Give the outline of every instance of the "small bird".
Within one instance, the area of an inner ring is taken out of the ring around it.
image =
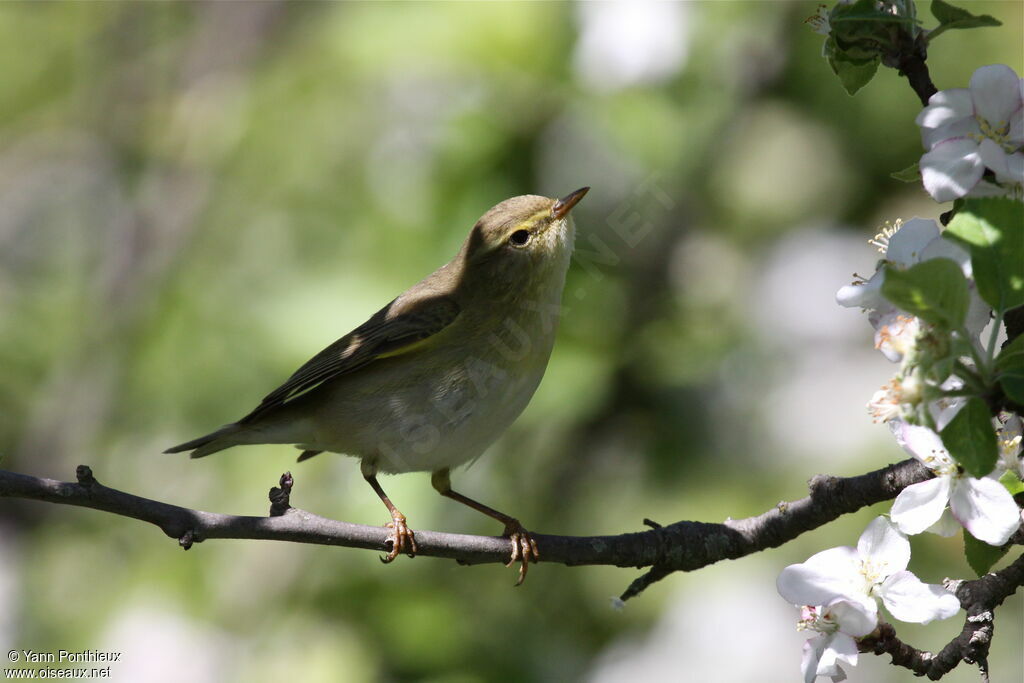
[[[191,458],[204,457],[232,446],[252,444],[293,444],[303,450],[299,463],[325,451],[359,457],[362,474],[392,515],[389,553],[381,559],[388,563],[404,552],[413,557],[417,549],[414,532],[378,482],[377,473],[432,472],[432,486],[441,494],[502,522],[512,545],[510,565],[521,562],[517,586],[525,579],[529,562],[539,560],[538,545],[518,520],[452,490],[449,470],[478,458],[524,410],[543,377],[554,343],[562,292],[573,248],[574,228],[569,212],[590,189],[586,186],[558,200],[532,194],[510,198],[489,209],[474,225],[457,256],[385,306],[362,325],[318,353],[244,417],[209,434],[168,449],[166,453],[191,451]]]

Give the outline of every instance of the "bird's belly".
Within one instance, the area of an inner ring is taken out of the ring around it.
[[[374,459],[380,472],[432,471],[456,466],[477,458],[513,422],[527,405],[542,378],[548,353],[509,364],[493,357],[459,359],[459,363],[443,372],[430,369],[430,363],[415,362],[413,366],[427,369],[410,372],[410,365],[403,361],[362,376],[357,386],[342,381],[335,390],[336,398],[328,401],[315,422],[315,442],[304,446]]]

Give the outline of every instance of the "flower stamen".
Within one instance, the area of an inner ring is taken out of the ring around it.
[[[823,35],[829,35],[831,30],[829,19],[829,11],[827,5],[820,4],[817,9],[815,14],[807,17],[804,21],[814,32]]]
[[[899,231],[903,224],[903,220],[898,218],[893,222],[887,221],[882,225],[880,230],[873,238],[868,240],[869,245],[874,245],[881,254],[886,255],[891,238]]]

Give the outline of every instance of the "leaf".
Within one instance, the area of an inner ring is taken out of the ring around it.
[[[939,26],[928,34],[929,42],[948,29],[965,29],[996,26],[1002,25],[1000,21],[989,15],[982,15],[976,16],[963,9],[949,4],[941,0],[932,0],[931,11],[933,15],[939,22]]]
[[[999,383],[1005,395],[1016,404],[1024,406],[1024,373],[1018,373],[1010,372],[1000,377]]]
[[[921,182],[921,175],[919,162],[915,162],[915,163],[899,171],[890,174],[890,177],[903,182],[912,183]]]
[[[1007,198],[985,198],[981,199],[967,199],[947,227],[946,233],[965,243],[970,249],[974,276],[980,296],[997,311],[1003,311],[1024,304],[1024,204]]]
[[[999,383],[1007,397],[1019,405],[1024,406],[1024,335],[1019,335],[1010,344],[1003,348],[995,360],[995,367]]]
[[[921,29],[917,26],[912,3],[894,12],[892,6],[884,6],[874,0],[857,0],[849,4],[837,4],[829,13],[830,36],[833,46],[832,55],[853,65],[841,65],[831,59],[828,48],[826,52],[834,71],[839,75],[848,91],[859,89],[873,76],[880,58],[894,51],[901,40],[914,41]]]
[[[865,85],[872,80],[877,71],[879,63],[878,58],[859,64],[837,56],[828,58],[830,65],[849,95],[853,95]]]
[[[832,10],[829,20],[831,25],[860,22],[872,22],[890,24],[913,24],[917,22],[915,17],[892,13],[874,0],[858,0],[849,4],[838,4]]]
[[[964,530],[964,542],[965,556],[969,565],[976,573],[980,577],[986,574],[991,568],[1009,550],[1008,546],[1004,548],[990,545],[973,537],[970,533]]]
[[[968,284],[959,266],[954,261],[944,258],[936,258],[916,264],[907,270],[898,270],[887,266],[881,294],[894,305],[928,322],[955,330],[963,326],[968,306]]]
[[[1008,470],[1003,473],[999,479],[999,482],[1009,491],[1012,497],[1024,492],[1024,482],[1013,472]]]
[[[998,448],[996,436],[988,406],[983,400],[977,397],[971,397],[943,430],[940,434],[943,443],[953,458],[972,476],[978,478],[983,477],[992,472],[998,459]]]

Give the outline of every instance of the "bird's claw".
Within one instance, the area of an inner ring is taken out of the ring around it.
[[[520,563],[518,580],[515,585],[519,586],[524,582],[528,569],[529,562],[538,562],[540,554],[536,542],[527,530],[515,519],[507,524],[503,535],[509,538],[512,544],[511,558],[505,567],[512,567],[516,562]]]
[[[385,525],[393,531],[387,539],[391,544],[391,549],[386,556],[381,556],[380,560],[386,564],[393,561],[405,551],[409,557],[414,557],[418,549],[416,544],[414,532],[407,525],[405,516],[396,511],[392,513],[393,521]]]

